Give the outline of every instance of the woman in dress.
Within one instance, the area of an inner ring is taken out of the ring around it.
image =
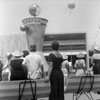
[[[51,46],[53,50],[53,52],[49,54],[49,60],[48,58],[49,62],[49,66],[48,73],[50,80],[51,88],[51,92],[49,96],[49,100],[64,100],[64,78],[62,70],[61,72],[61,68],[62,60],[63,62],[62,56],[59,52],[58,50],[59,48],[59,43],[56,41],[54,41]]]
[[[80,53],[77,55],[77,60],[75,61],[75,65],[74,66],[76,69],[76,75],[85,75],[86,73],[85,74],[86,70],[86,66],[85,61],[83,58],[85,57],[84,54]]]
[[[23,80],[27,79],[27,70],[24,69],[27,69],[22,66],[23,59],[21,58],[23,55],[23,53],[17,50],[15,50],[12,54],[13,56],[12,60],[10,62],[11,70],[11,74],[10,79],[11,81],[16,80]]]

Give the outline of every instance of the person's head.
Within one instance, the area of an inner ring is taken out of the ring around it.
[[[51,46],[53,50],[57,51],[59,48],[59,43],[57,41],[53,41],[55,42],[52,42]]]
[[[31,45],[30,48],[31,53],[32,52],[36,52],[36,45]]]
[[[82,53],[80,53],[76,55],[77,57],[77,59],[82,59],[86,56]]]
[[[23,50],[23,57],[25,57],[30,54],[29,53],[27,50]]]
[[[11,53],[7,53],[7,60],[10,60],[11,59],[13,55]]]
[[[15,50],[16,51],[12,52],[13,58],[19,58],[23,56],[23,53],[21,51]]]
[[[66,54],[62,54],[63,61],[64,60],[68,60],[68,56]]]

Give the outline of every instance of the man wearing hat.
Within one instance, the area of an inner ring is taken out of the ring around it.
[[[25,80],[27,77],[27,70],[26,72],[22,65],[23,59],[21,58],[23,55],[23,53],[17,50],[16,50],[12,53],[13,57],[13,58],[10,63],[11,67],[11,73],[10,80]]]
[[[75,65],[74,66],[76,69],[76,75],[84,75],[86,70],[86,66],[85,61],[83,58],[85,57],[85,55],[81,53],[80,53],[76,56],[77,58],[76,62],[75,60]]]
[[[95,47],[94,49],[94,53],[92,57],[92,62],[93,70],[93,74],[100,74],[100,48],[99,47]]]

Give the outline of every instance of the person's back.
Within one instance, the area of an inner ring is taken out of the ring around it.
[[[22,55],[23,54],[18,51],[15,51],[15,52],[11,54],[14,56],[10,63],[11,69],[11,74],[10,78],[11,82],[13,80],[23,80],[27,79],[27,73],[24,69],[22,65],[23,59],[20,58]]]
[[[31,52],[24,60],[23,65],[24,63],[27,67],[28,73],[30,74],[30,78],[34,79],[39,78],[40,78],[39,73],[40,72],[41,72],[40,66],[42,63],[42,59],[41,58],[37,53]]]
[[[34,79],[41,78],[41,74],[42,72],[41,68],[43,64],[43,61],[41,57],[37,52],[36,54],[36,46],[33,46],[31,49],[31,51],[29,55],[25,57],[24,62],[23,60],[23,65],[25,65],[27,67],[28,73],[29,74],[31,79]]]
[[[76,75],[85,75],[86,67],[85,60],[83,59],[84,57],[85,56],[81,53],[80,52],[77,56],[77,60],[75,61],[75,65],[74,66],[76,69]]]
[[[75,65],[76,68],[79,69],[84,69],[85,65],[85,61],[82,59],[78,59],[80,60],[76,60]]]
[[[22,66],[21,68],[23,60],[23,59],[18,58],[16,59],[12,59],[10,63],[10,65],[11,65],[13,69],[18,70],[22,70]]]
[[[49,100],[64,100],[64,77],[63,73],[61,69],[61,65],[63,60],[62,56],[59,51],[59,43],[56,41],[55,41],[51,44],[52,48],[52,51],[49,55],[48,61],[49,61],[48,77],[49,78],[50,78],[51,91],[49,96]]]

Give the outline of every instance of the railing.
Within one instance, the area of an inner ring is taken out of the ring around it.
[[[76,76],[72,75],[74,76],[69,76],[69,77],[66,82],[68,84],[65,87],[65,94],[69,93],[73,93],[73,97],[74,97],[76,96],[76,100],[84,93],[87,95],[88,93],[89,95],[91,97],[88,99],[92,100],[93,100],[93,99],[90,93],[92,92],[96,92],[96,94],[99,90],[100,92],[100,75],[88,76]],[[25,81],[1,81],[0,84],[0,100],[18,100],[19,94],[19,84],[24,83]],[[36,98],[40,98],[49,97],[50,89],[50,83],[45,81],[45,79],[40,79],[38,80],[31,80],[32,84],[33,92],[34,94],[35,87],[34,82],[36,82]],[[31,99],[33,98],[32,91],[31,87],[30,82],[29,80],[26,80],[26,83],[24,89],[24,91],[21,98],[26,99]],[[23,84],[21,88],[20,86],[20,94],[22,90],[24,85]]]

